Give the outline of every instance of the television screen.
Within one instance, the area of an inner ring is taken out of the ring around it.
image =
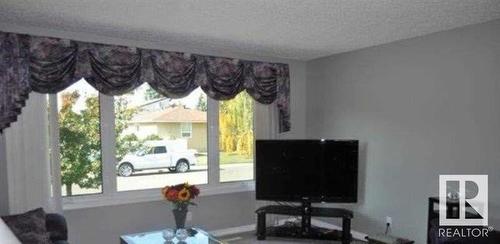
[[[313,202],[357,202],[358,141],[352,140],[256,140],[256,196],[258,200],[285,201],[301,201],[305,200]]]

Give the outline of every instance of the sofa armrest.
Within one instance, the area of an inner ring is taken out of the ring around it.
[[[53,241],[64,240],[68,240],[67,225],[65,218],[62,215],[54,213],[49,213],[47,214],[46,215],[46,226],[47,230],[50,234],[50,239]]]

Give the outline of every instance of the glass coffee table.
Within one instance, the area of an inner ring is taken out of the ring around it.
[[[205,231],[198,228],[188,228],[189,237],[183,241],[179,241],[176,237],[170,241],[166,241],[163,237],[163,230],[124,235],[120,236],[120,243],[123,244],[185,244],[224,244],[224,242],[218,240],[213,236]]]

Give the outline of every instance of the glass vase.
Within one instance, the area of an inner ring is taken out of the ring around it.
[[[176,208],[172,210],[173,214],[175,219],[176,229],[181,229],[185,228],[185,226],[186,218],[188,210],[187,207],[185,208]]]

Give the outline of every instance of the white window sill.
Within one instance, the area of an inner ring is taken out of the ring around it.
[[[160,189],[149,189],[147,190],[141,190],[121,192],[117,192],[110,194],[101,194],[67,197],[63,198],[63,210],[73,210],[97,207],[139,203],[144,202],[161,201],[164,199],[161,195]],[[206,196],[242,192],[255,191],[255,181],[244,181],[242,182],[220,183],[221,184],[203,185],[199,186],[200,190],[200,197]]]

